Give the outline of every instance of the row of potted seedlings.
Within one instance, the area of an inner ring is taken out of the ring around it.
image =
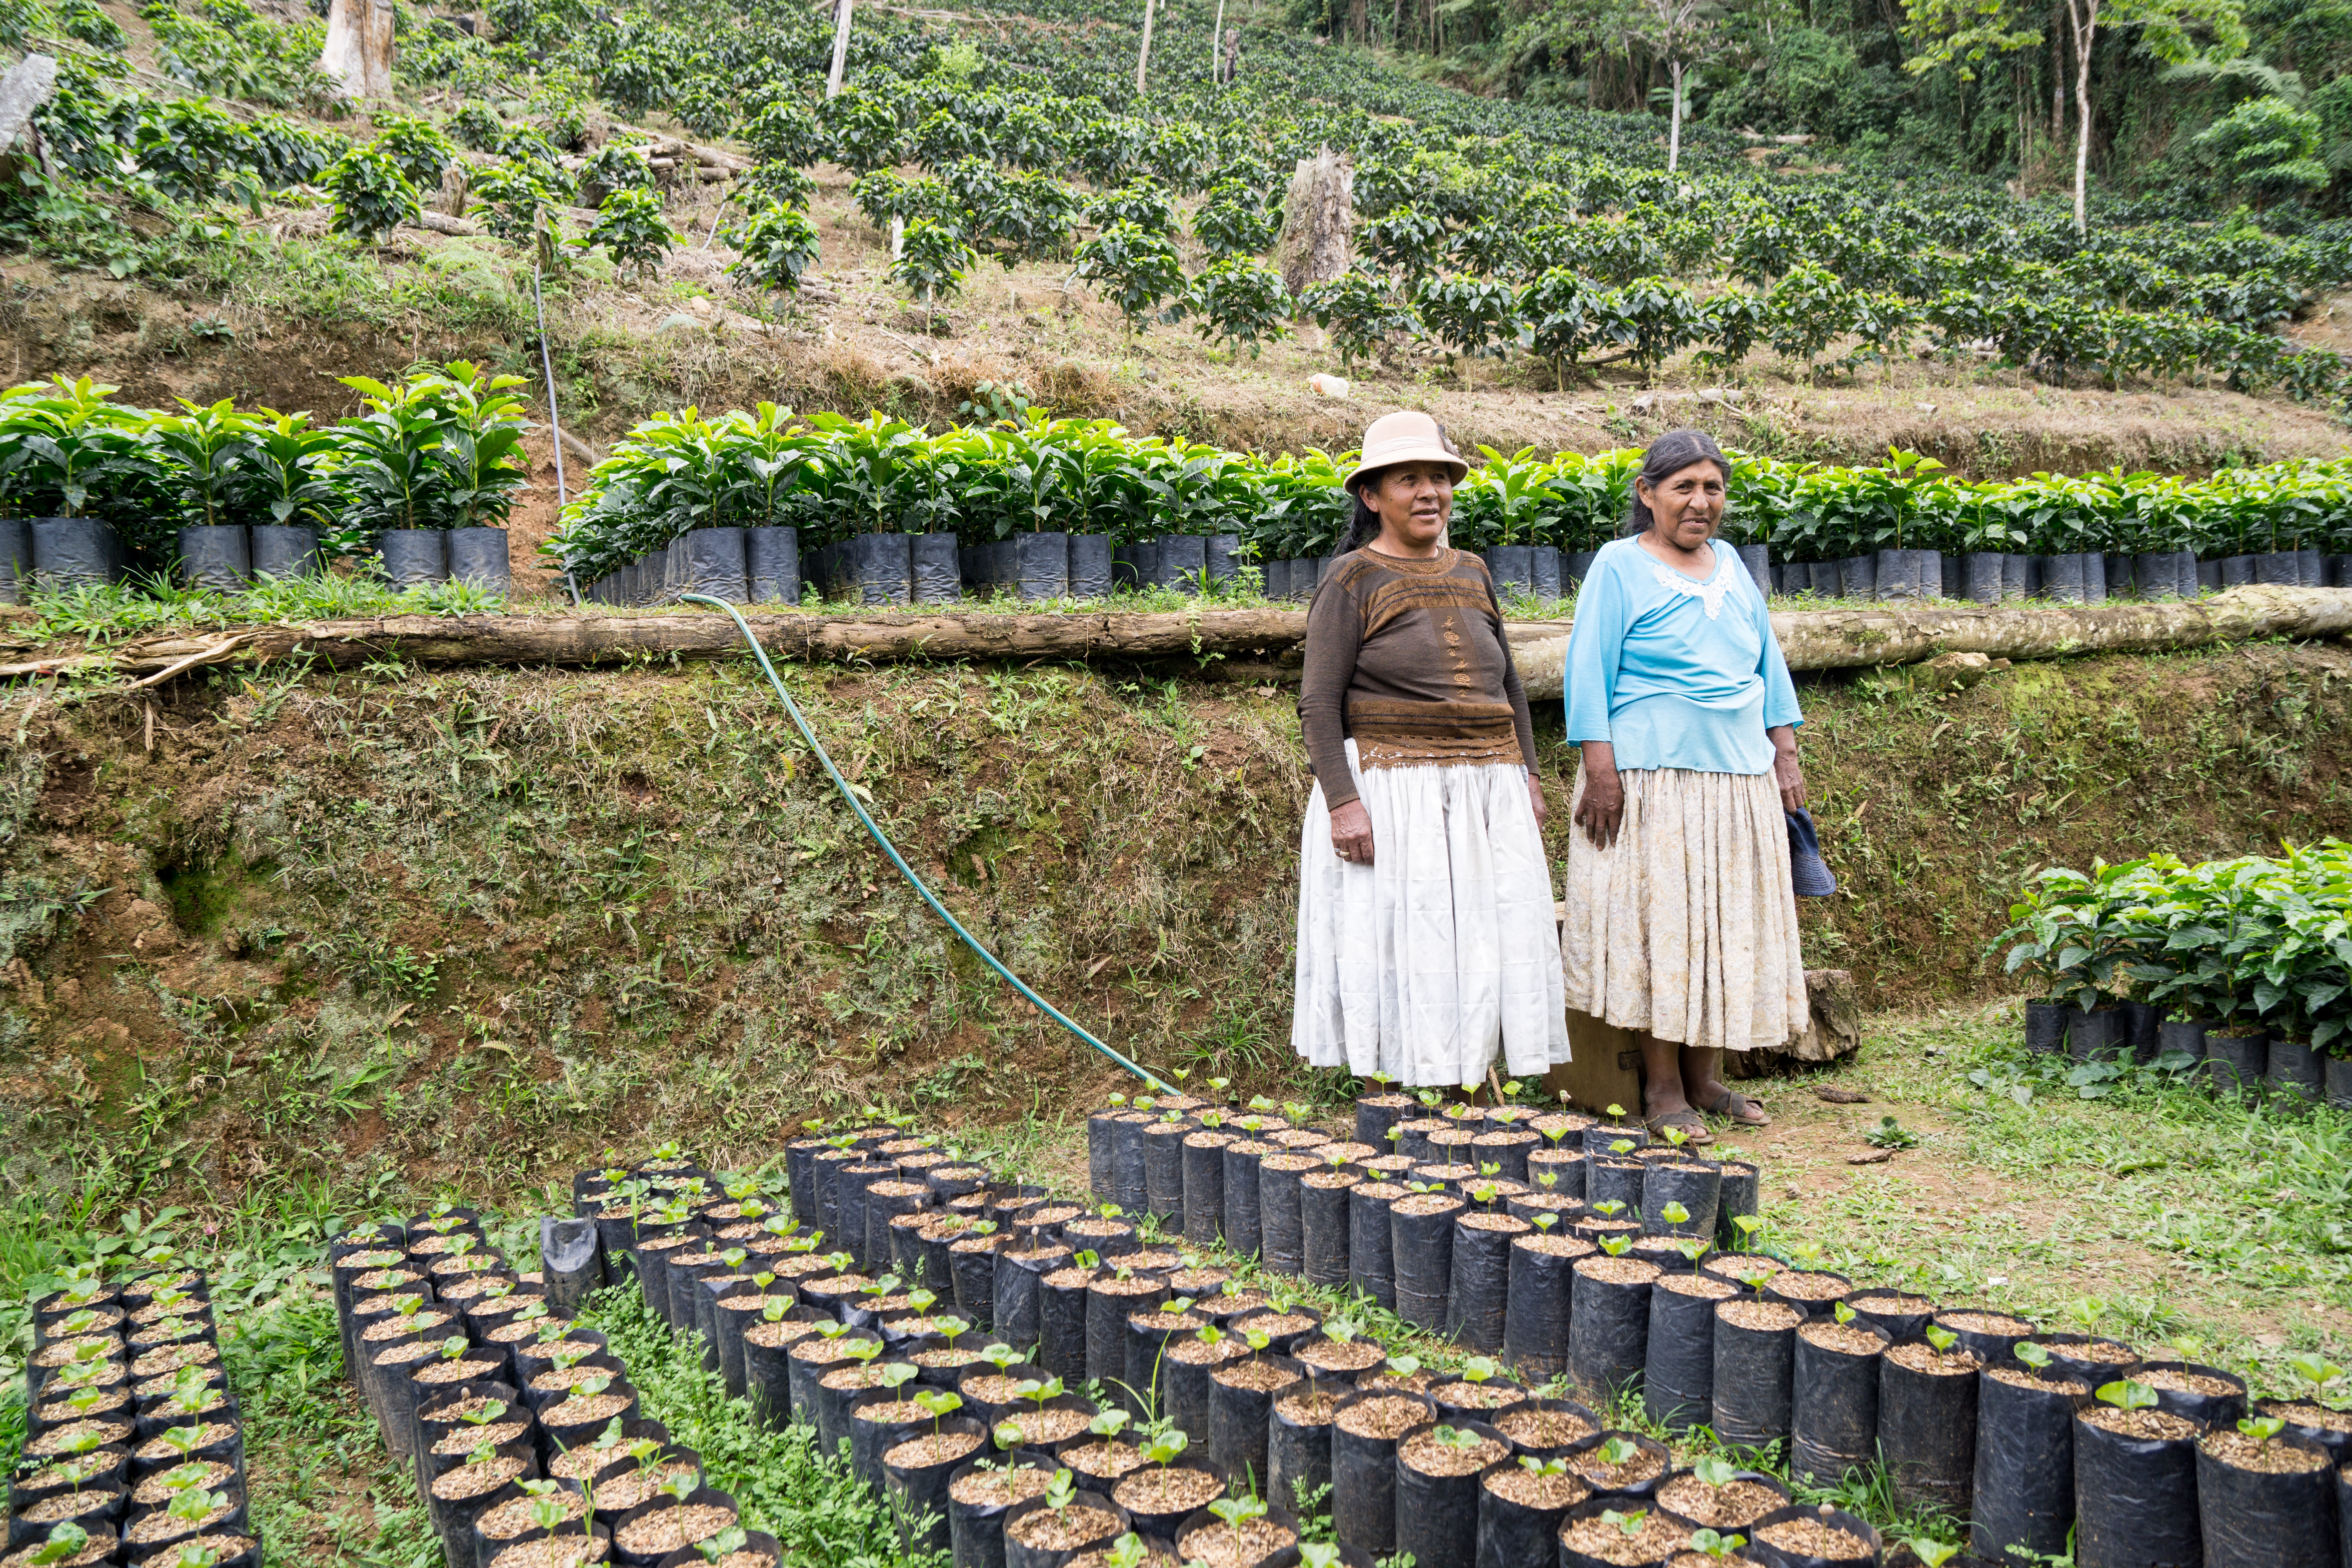
[[[1157,1220],[1130,1224],[1115,1203],[1089,1207],[961,1162],[934,1141],[887,1124],[803,1140],[787,1150],[794,1214],[771,1244],[737,1252],[644,1177],[618,1170],[583,1174],[575,1189],[603,1252],[583,1269],[633,1274],[654,1310],[702,1334],[707,1362],[767,1422],[805,1421],[828,1450],[848,1437],[852,1466],[900,1500],[911,1547],[950,1550],[958,1564],[1360,1562],[1408,1550],[1423,1563],[1652,1561],[1729,1541],[1709,1520],[1743,1525],[1794,1552],[1829,1538],[1877,1546],[1861,1521],[1790,1507],[1785,1487],[1721,1465],[1673,1472],[1663,1444],[1604,1426],[1586,1405],[1532,1394],[1484,1356],[1446,1378],[1279,1293],[1246,1286],[1203,1251],[1162,1243]],[[1341,1546],[1304,1544],[1291,1504],[1326,1498]],[[1219,1119],[1213,1108],[1163,1100],[1155,1110]],[[1585,1253],[1648,1268],[1615,1249],[1583,1243]],[[1684,1237],[1685,1266],[1709,1250],[1704,1237]],[[1265,1114],[1255,1131],[1310,1131]],[[1085,1382],[1104,1396],[1100,1405],[1073,1392]]]
[[[1184,1562],[1264,1563],[1299,1545],[1293,1506],[1323,1489],[1342,1549],[1431,1563],[1660,1563],[1716,1552],[1769,1563],[1879,1561],[1877,1534],[1857,1517],[1795,1507],[1775,1477],[1714,1465],[1677,1471],[1665,1447],[1531,1387],[1561,1376],[1595,1405],[1638,1392],[1650,1420],[1673,1432],[1706,1425],[1736,1450],[1786,1445],[1798,1478],[1828,1486],[1883,1463],[1900,1500],[1969,1518],[1978,1555],[2076,1551],[2078,1563],[2337,1564],[2352,1418],[2312,1401],[2252,1403],[2232,1375],[1989,1310],[1867,1288],[1817,1267],[1816,1249],[1716,1255],[1706,1236],[1605,1229],[1561,1237],[1533,1215],[1568,1214],[1584,1226],[1627,1158],[1659,1170],[1691,1162],[1671,1148],[1647,1163],[1627,1128],[1465,1108],[1418,1118],[1409,1097],[1380,1094],[1359,1104],[1356,1137],[1341,1141],[1270,1111],[1228,1114],[1182,1097],[1108,1109],[1089,1121],[1093,1207],[999,1176],[888,1123],[805,1139],[788,1149],[795,1235],[751,1275],[695,1237],[691,1217],[635,1258],[682,1273],[646,1286],[678,1321],[708,1298],[742,1305],[708,1312],[710,1359],[769,1420],[806,1419],[910,1507],[942,1513],[959,1564],[993,1563],[989,1508],[1013,1563],[1049,1535],[1060,1551],[1135,1538],[1139,1562],[1161,1540]],[[1289,1152],[1302,1191],[1388,1185],[1390,1282],[1429,1277],[1426,1215],[1448,1211],[1457,1226],[1441,1322],[1477,1350],[1481,1315],[1452,1305],[1452,1283],[1481,1273],[1480,1234],[1500,1230],[1517,1252],[1573,1259],[1535,1295],[1566,1332],[1510,1342],[1445,1378],[1213,1261],[1209,1231],[1276,1276],[1290,1271],[1265,1167]],[[1584,1160],[1588,1196],[1487,1191],[1507,1178],[1419,1164],[1404,1184],[1369,1149],[1467,1131],[1474,1144],[1497,1131],[1538,1131],[1558,1167]],[[1187,1124],[1181,1211],[1153,1204],[1149,1137],[1171,1114]],[[772,1343],[732,1363],[725,1326],[756,1314]],[[605,1237],[627,1252],[631,1224],[606,1207]],[[1224,1158],[1238,1123],[1258,1149]],[[1070,1392],[1084,1381],[1108,1396],[1100,1407]]]
[[[26,1441],[10,1485],[5,1568],[94,1568],[100,1564],[140,1564],[156,1568],[258,1568],[262,1548],[247,1508],[242,1422],[227,1384],[205,1275],[157,1253],[147,1258],[141,1272],[109,1280],[94,1264],[79,1268],[60,1289],[33,1302],[33,1348],[26,1363]]]
[[[611,1562],[637,1568],[777,1568],[781,1556],[773,1538],[744,1530],[733,1498],[703,1484],[700,1458],[640,1413],[636,1392],[603,1334],[572,1322],[579,1297],[537,1270],[517,1273],[485,1239],[476,1213],[445,1205],[403,1222],[364,1226],[334,1241],[330,1257],[347,1373],[359,1384],[394,1456],[409,1463],[451,1568],[575,1568]]]

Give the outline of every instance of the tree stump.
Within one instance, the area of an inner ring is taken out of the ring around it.
[[[342,96],[357,99],[377,99],[392,97],[392,68],[395,56],[394,14],[391,0],[331,0],[326,40],[320,58],[320,68],[340,83]]]
[[[1276,250],[1285,283],[1294,296],[1310,284],[1337,279],[1346,274],[1352,261],[1352,165],[1346,155],[1322,146],[1315,157],[1298,161],[1286,197],[1284,223]]]

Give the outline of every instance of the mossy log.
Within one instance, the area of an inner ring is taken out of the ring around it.
[[[2352,634],[2352,590],[2248,586],[2192,602],[2122,602],[2080,607],[2037,603],[1983,607],[1940,602],[1872,609],[1778,612],[1771,618],[1790,668],[1801,670],[1912,664],[1953,652],[2025,661],[2096,653],[2158,651],[2276,637],[2308,638]],[[419,665],[589,665],[645,658],[728,658],[741,647],[733,621],[711,612],[681,611],[649,615],[563,613],[453,617],[405,616],[148,638],[95,651],[52,649],[0,667],[0,678],[110,672],[142,678],[222,662],[247,663],[306,657],[340,667],[391,657]],[[1249,672],[1296,669],[1307,624],[1304,612],[1271,608],[1142,614],[751,614],[745,617],[769,651],[786,659],[847,663],[921,660],[1155,660],[1217,656]],[[1515,654],[1531,696],[1559,695],[1569,621],[1511,622]]]

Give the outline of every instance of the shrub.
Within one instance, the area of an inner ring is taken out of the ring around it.
[[[1104,229],[1122,223],[1156,237],[1170,237],[1176,232],[1173,203],[1167,190],[1148,180],[1135,179],[1085,204],[1086,218]]]
[[[1526,326],[1519,315],[1517,298],[1508,286],[1488,279],[1455,276],[1425,279],[1414,289],[1413,307],[1432,337],[1446,349],[1448,356],[1487,357],[1505,353],[1512,344],[1528,342]]]
[[[648,155],[639,147],[607,144],[591,156],[578,172],[576,187],[584,204],[600,206],[610,194],[625,190],[655,191],[657,181]]]
[[[2199,153],[2215,161],[2222,188],[2246,199],[2258,209],[2285,198],[2320,189],[2329,184],[2330,172],[2319,156],[2321,122],[2317,115],[2294,108],[2278,98],[2250,99],[2198,135],[2193,143]]]
[[[372,145],[390,156],[411,184],[424,190],[438,186],[446,165],[453,160],[457,149],[447,135],[430,121],[418,117],[383,114],[373,117],[378,132]]]
[[[765,106],[745,127],[741,135],[763,163],[780,163],[794,168],[805,168],[824,159],[831,150],[828,140],[816,117],[804,104],[793,99],[780,99]]]
[[[1246,257],[1225,257],[1214,262],[1194,280],[1186,301],[1197,319],[1195,330],[1202,337],[1221,340],[1231,348],[1247,344],[1254,358],[1264,342],[1284,337],[1294,305],[1280,276],[1264,263]]]
[[[918,217],[907,225],[899,254],[886,273],[889,281],[908,288],[913,295],[929,303],[959,290],[965,272],[980,259],[961,228],[945,218]]]
[[[559,204],[559,191],[541,169],[526,162],[511,161],[474,172],[468,185],[469,212],[480,216],[491,234],[515,244],[528,240],[535,229],[541,209]]]
[[[802,213],[782,205],[771,205],[751,219],[735,238],[740,256],[728,268],[730,273],[772,289],[788,292],[796,291],[802,275],[818,260],[819,238],[815,226]]]
[[[649,277],[668,249],[681,239],[667,222],[659,195],[647,188],[625,188],[611,192],[600,205],[598,219],[584,237],[573,242],[584,248],[600,246],[607,250],[618,268]]]
[[[421,210],[418,195],[391,154],[373,146],[352,148],[323,174],[321,184],[333,198],[332,225],[335,230],[373,244],[400,224],[415,220]]]
[[[1213,186],[1193,220],[1193,235],[1213,257],[1260,256],[1273,244],[1280,233],[1281,216],[1265,209],[1259,193],[1234,181]]]
[[[1153,321],[1172,321],[1182,315],[1183,270],[1173,245],[1164,235],[1150,231],[1130,221],[1114,221],[1077,248],[1076,275],[1093,285],[1121,310],[1130,331],[1146,330]]]
[[[1421,324],[1409,306],[1398,299],[1387,280],[1359,269],[1334,279],[1310,285],[1300,294],[1301,310],[1331,333],[1345,367],[1352,367],[1380,353],[1391,338],[1412,335]]]

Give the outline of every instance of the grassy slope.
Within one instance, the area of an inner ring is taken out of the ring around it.
[[[667,1123],[730,1154],[766,1147],[802,1109],[884,1096],[968,1123],[1004,1123],[1099,1092],[1109,1070],[1007,997],[940,930],[856,830],[746,668],[733,664],[627,671],[216,675],[156,700],[152,754],[144,704],[110,699],[0,712],[0,796],[9,898],[0,908],[0,1119],[20,1179],[72,1147],[190,1140],[186,1172],[233,1191],[265,1175],[364,1169],[495,1190],[532,1180],[641,1124]],[[1288,693],[1146,671],[902,668],[794,673],[816,724],[918,868],[1019,973],[1136,1055],[1286,1094],[1307,1088],[1286,1049],[1294,841],[1305,780]],[[1992,988],[1977,955],[2019,880],[2037,865],[2168,850],[2196,859],[2347,828],[2343,764],[2352,661],[2333,648],[2262,647],[2021,667],[1958,695],[1865,682],[1809,686],[1806,754],[1841,897],[1805,906],[1809,962],[1855,970],[1866,1007],[1971,999]],[[1555,855],[1564,853],[1568,760],[1554,710],[1543,727]]]

